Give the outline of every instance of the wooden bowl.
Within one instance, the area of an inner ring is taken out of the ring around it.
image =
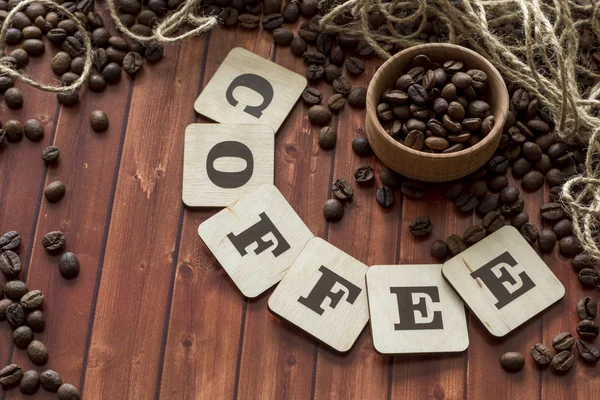
[[[395,171],[405,176],[419,181],[434,182],[452,181],[470,174],[485,164],[491,157],[498,146],[509,109],[509,95],[505,84],[499,72],[485,58],[473,51],[460,46],[449,44],[424,44],[405,49],[388,60],[379,68],[369,85],[367,95],[367,105],[366,128],[368,139],[375,153],[382,162]],[[386,132],[377,118],[376,109],[383,91],[393,87],[398,77],[407,70],[412,59],[419,54],[426,54],[433,62],[442,62],[450,60],[461,60],[467,69],[478,69],[484,71],[488,77],[486,97],[492,114],[495,118],[495,125],[490,133],[476,145],[455,153],[430,153],[414,150],[398,142]]]

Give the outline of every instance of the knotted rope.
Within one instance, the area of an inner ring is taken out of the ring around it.
[[[110,14],[113,21],[118,30],[131,39],[146,44],[157,42],[166,43],[173,43],[189,37],[207,32],[219,23],[216,16],[196,16],[195,11],[200,7],[200,0],[188,0],[176,11],[169,14],[155,27],[151,36],[144,36],[133,33],[119,19],[113,0],[108,0]],[[74,23],[83,40],[84,60],[85,60],[83,72],[79,78],[68,86],[57,86],[40,83],[13,69],[11,65],[0,63],[0,75],[6,75],[13,79],[18,79],[28,85],[43,91],[54,93],[71,92],[77,90],[88,78],[92,70],[93,56],[92,43],[82,23],[70,12],[64,7],[50,0],[24,0],[11,10],[7,16],[0,31],[0,52],[6,47],[6,39],[7,31],[10,26],[15,15],[32,3],[39,3],[62,14]],[[167,36],[188,25],[193,25],[194,28],[173,37]]]

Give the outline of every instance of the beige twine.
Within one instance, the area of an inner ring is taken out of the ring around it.
[[[586,6],[577,5],[574,0],[552,0],[543,3],[539,0],[464,0],[458,3],[447,0],[417,0],[412,2],[396,0],[386,3],[381,0],[347,0],[333,6],[321,21],[321,28],[328,32],[362,38],[385,60],[391,56],[383,47],[390,44],[402,49],[427,42],[419,39],[428,17],[436,17],[447,27],[447,42],[467,45],[485,57],[498,69],[506,80],[523,88],[537,97],[557,123],[556,134],[569,144],[588,144],[585,176],[574,177],[563,186],[562,201],[572,215],[574,233],[591,256],[600,262],[600,251],[596,237],[597,223],[600,213],[600,121],[597,108],[600,104],[600,74],[584,65],[579,65],[579,30],[588,26],[600,40],[600,2]],[[382,34],[371,29],[367,23],[370,12],[379,12],[385,19],[389,34]],[[524,41],[520,42],[514,37],[505,37],[499,29],[506,23],[513,23],[524,30]],[[595,85],[586,93],[580,92],[576,76],[595,80]],[[409,35],[403,35],[396,30],[403,25],[416,28]],[[401,9],[412,13],[402,18],[395,15]],[[342,25],[338,21],[348,21],[348,15],[355,21]],[[322,8],[331,4],[327,0],[321,0]]]
[[[145,44],[149,44],[153,42],[173,43],[189,37],[207,32],[220,22],[213,16],[207,17],[194,15],[194,11],[200,7],[200,0],[190,0],[186,2],[176,11],[166,16],[156,27],[151,36],[143,36],[135,34],[123,25],[117,14],[113,0],[108,0],[110,14],[117,28],[125,35],[132,39]],[[57,86],[42,84],[12,69],[10,65],[0,63],[0,75],[5,75],[14,79],[18,79],[28,85],[46,92],[59,93],[76,91],[88,78],[91,72],[93,57],[92,44],[83,24],[71,13],[67,9],[51,0],[25,0],[17,4],[7,16],[0,32],[0,52],[6,47],[6,34],[15,15],[32,3],[42,4],[63,14],[75,24],[83,39],[84,57],[85,61],[83,71],[80,77],[69,86]],[[174,37],[167,37],[188,24],[196,27]]]

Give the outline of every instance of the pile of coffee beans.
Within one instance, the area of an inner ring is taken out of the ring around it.
[[[415,57],[410,64],[410,69],[398,78],[393,87],[384,92],[377,107],[377,117],[386,131],[398,142],[412,149],[432,153],[448,153],[457,152],[476,144],[489,134],[494,126],[494,117],[490,112],[490,105],[486,102],[487,74],[479,69],[469,69],[461,61],[449,60],[442,63],[433,62],[424,54]]]
[[[562,332],[555,336],[551,343],[555,353],[549,347],[542,343],[535,344],[530,350],[530,354],[537,367],[542,369],[549,367],[551,371],[557,374],[565,374],[572,368],[575,362],[573,347],[574,345],[582,361],[595,365],[600,359],[600,350],[592,343],[598,336],[600,328],[594,320],[597,314],[597,301],[587,295],[577,303],[576,311],[580,321],[576,328],[579,339],[575,338],[571,332]],[[521,370],[525,363],[525,357],[519,352],[507,352],[500,357],[500,364],[506,371],[513,372]]]
[[[10,231],[0,236],[0,271],[7,281],[5,285],[0,285],[0,321],[7,321],[13,330],[13,342],[16,348],[26,350],[29,359],[35,366],[42,366],[47,363],[49,356],[48,349],[43,343],[35,339],[35,333],[43,332],[45,328],[45,321],[42,309],[45,298],[41,291],[28,288],[27,284],[19,279],[22,269],[22,264],[18,254],[22,240],[17,231]],[[11,389],[18,386],[23,394],[31,395],[35,393],[41,385],[45,389],[51,392],[58,392],[58,399],[79,399],[79,392],[73,385],[63,384],[59,374],[51,370],[40,373],[34,370],[23,372],[21,368],[14,363],[0,369],[0,384],[6,389]],[[61,256],[59,264],[60,273],[67,279],[73,279],[79,271],[79,263],[76,257],[71,253],[66,253]],[[45,234],[41,243],[48,252],[55,252],[64,248],[65,240],[64,234],[58,230]],[[63,260],[66,256],[68,260],[67,274],[63,272]]]
[[[21,12],[18,12],[7,32],[7,45],[18,46],[6,56],[0,58],[0,62],[19,70],[26,68],[30,57],[38,57],[45,53],[47,44],[58,50],[51,61],[51,70],[61,79],[61,83],[66,86],[76,81],[83,73],[85,57],[81,35],[74,22],[60,13],[48,10],[42,3],[32,3]],[[94,68],[88,80],[88,86],[91,91],[102,92],[107,85],[120,81],[122,70],[134,76],[142,67],[144,57],[150,62],[155,62],[163,58],[163,48],[158,44],[143,45],[136,42],[131,42],[120,36],[112,36],[105,26],[103,19],[94,9],[94,1],[84,0],[77,2],[60,2],[72,14],[83,24],[92,40],[94,50],[93,59]],[[119,12],[121,21],[133,32],[139,35],[149,36],[158,20],[168,12],[177,8],[183,1],[170,1],[154,0],[142,3],[136,0],[120,1]],[[0,75],[0,93],[4,93],[4,100],[9,108],[18,109],[23,105],[23,96],[20,90],[14,86],[11,78]],[[62,105],[72,106],[78,103],[80,97],[76,91],[71,93],[59,93],[56,98]],[[4,22],[9,11],[15,7],[18,1],[12,0],[0,0],[0,22]]]

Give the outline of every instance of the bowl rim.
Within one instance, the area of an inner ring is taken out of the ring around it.
[[[507,87],[501,74],[487,59],[478,53],[465,47],[458,45],[446,43],[433,43],[429,44],[423,44],[409,47],[396,54],[384,62],[377,70],[370,82],[367,91],[367,119],[370,115],[374,119],[375,127],[380,133],[383,132],[384,141],[403,151],[432,160],[451,158],[471,153],[488,145],[489,142],[493,141],[503,128],[507,118],[509,109],[509,96]],[[423,49],[423,54],[436,48],[449,50],[454,53],[461,52],[469,53],[486,65],[501,83],[498,92],[500,106],[504,105],[501,109],[501,114],[498,119],[496,115],[493,116],[502,124],[496,122],[490,133],[474,146],[452,153],[432,153],[416,150],[402,144],[393,139],[385,130],[376,115],[376,108],[373,103],[378,101],[373,94],[375,84],[380,78],[386,68],[389,68],[392,63],[399,58],[403,57]],[[373,101],[369,101],[372,97]]]

